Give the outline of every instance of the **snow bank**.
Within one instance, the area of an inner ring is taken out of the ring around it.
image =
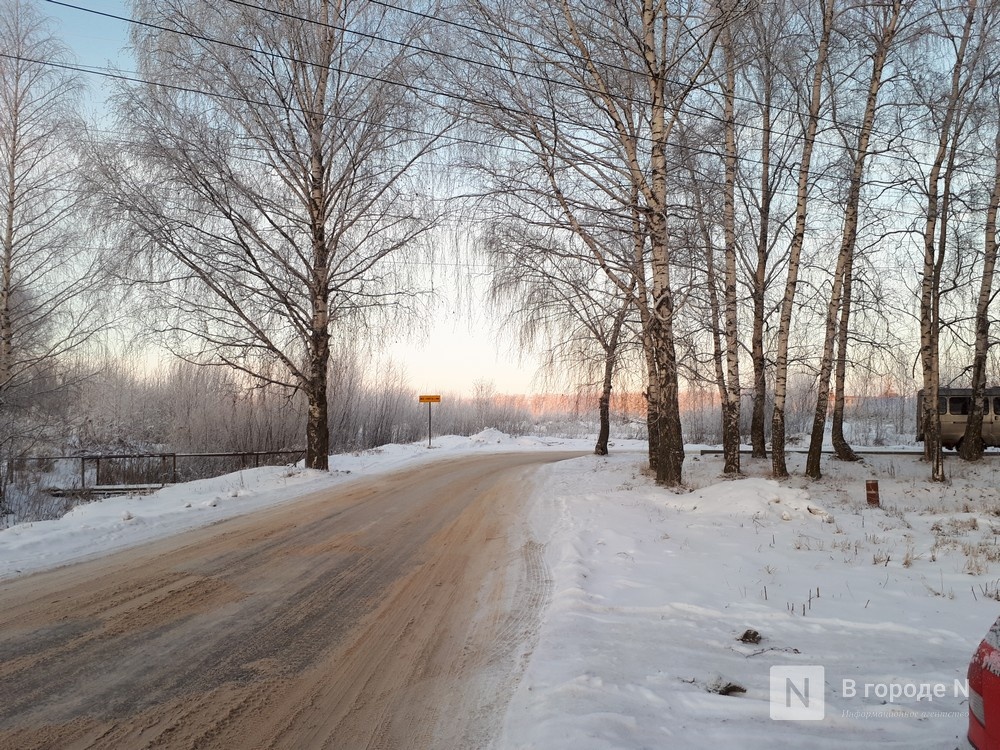
[[[342,478],[336,475],[290,467],[264,467],[167,487],[150,495],[113,497],[78,505],[59,519],[21,524],[0,531],[0,579],[28,572],[100,555],[245,513],[331,486]]]
[[[771,481],[767,462],[746,461],[747,480],[720,481],[721,457],[693,459],[684,466],[694,491],[677,494],[656,487],[645,474],[642,454],[620,454],[607,458],[588,457],[547,467],[548,480],[535,499],[534,532],[548,543],[547,559],[554,591],[524,680],[508,711],[504,733],[495,747],[581,750],[659,748],[768,750],[797,747],[837,750],[847,747],[954,748],[965,732],[968,701],[953,691],[956,678],[963,683],[969,658],[998,613],[996,564],[969,575],[964,540],[978,545],[989,532],[993,468],[950,465],[971,474],[945,487],[929,487],[923,480],[927,468],[914,458],[873,458],[865,465],[829,463],[830,479]],[[823,666],[826,707],[823,721],[775,721],[770,718],[770,668]],[[947,694],[933,700],[875,695],[883,685],[909,691],[921,685],[942,686]],[[869,509],[865,501],[864,478],[880,478],[885,509]],[[967,521],[948,532],[952,509],[979,518],[979,532]],[[859,693],[851,698],[843,681],[852,679]]]

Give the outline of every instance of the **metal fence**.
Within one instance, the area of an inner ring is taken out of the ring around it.
[[[31,475],[47,489],[62,492],[76,491],[83,492],[115,487],[161,485],[212,477],[244,469],[268,466],[292,464],[304,458],[305,450],[277,450],[209,453],[159,453],[85,454],[68,456],[19,457],[8,470],[8,483],[22,475]]]

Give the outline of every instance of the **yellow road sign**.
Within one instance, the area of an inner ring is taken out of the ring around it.
[[[437,403],[441,402],[441,395],[419,395],[419,403]]]

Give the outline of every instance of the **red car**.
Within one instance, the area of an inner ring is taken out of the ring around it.
[[[1000,619],[998,619],[980,644],[970,663],[968,671],[969,691],[969,721],[968,740],[976,750],[1000,750]]]

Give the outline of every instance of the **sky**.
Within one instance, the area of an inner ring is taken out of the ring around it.
[[[430,310],[431,320],[424,333],[389,342],[386,353],[405,374],[411,386],[423,393],[471,394],[477,381],[493,382],[499,393],[528,393],[534,391],[536,368],[531,357],[525,365],[510,346],[499,341],[495,328],[482,314],[470,313],[467,308],[481,305],[461,305],[441,294],[434,308]],[[40,11],[55,20],[54,31],[72,51],[78,66],[89,68],[105,68],[113,64],[126,71],[134,68],[127,50],[129,25],[125,22],[77,9],[84,8],[114,16],[129,17],[127,3],[116,0],[71,0],[66,4],[45,0],[38,0]],[[104,114],[106,81],[99,76],[89,76],[89,108],[98,118]]]
[[[404,371],[410,384],[422,393],[449,393],[471,395],[477,381],[492,381],[499,393],[528,393],[538,390],[533,383],[536,369],[529,356],[524,363],[512,345],[499,340],[492,321],[486,320],[486,313],[467,310],[468,306],[440,294],[434,307],[429,312],[431,320],[426,333],[415,333],[413,339],[403,336],[388,347],[388,354]]]
[[[55,21],[55,32],[73,52],[79,65],[91,67],[106,67],[110,62],[119,61],[125,68],[128,57],[121,55],[127,44],[128,24],[56,3],[49,0],[38,0],[39,11]],[[128,10],[123,2],[102,0],[70,0],[73,5],[104,13],[120,16],[129,16]],[[95,77],[90,83],[92,93],[98,93],[102,86],[101,79]]]

